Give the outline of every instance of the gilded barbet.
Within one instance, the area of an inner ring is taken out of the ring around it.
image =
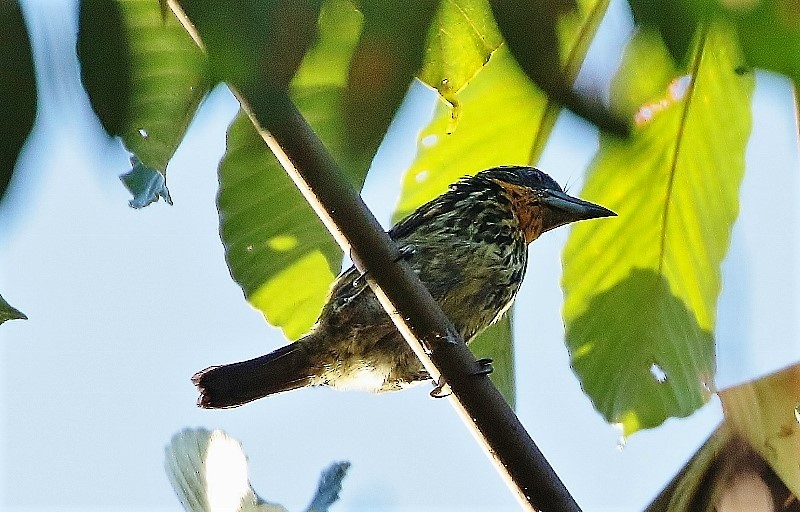
[[[506,312],[513,302],[526,272],[528,245],[545,232],[575,221],[615,215],[612,211],[592,203],[567,195],[551,177],[536,168],[521,166],[501,166],[463,178],[449,187],[448,191],[420,207],[392,227],[388,233],[415,272],[467,343]],[[199,406],[207,408],[235,407],[271,394],[307,386],[329,386],[339,389],[358,389],[376,392],[397,390],[430,378],[391,320],[358,270],[352,266],[336,279],[317,322],[304,337],[270,353],[247,361],[208,368],[194,375],[192,380],[200,391]]]

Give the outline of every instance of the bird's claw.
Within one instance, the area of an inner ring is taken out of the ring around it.
[[[475,361],[479,367],[472,375],[490,375],[493,371],[493,359],[489,358],[482,358]]]
[[[443,376],[440,376],[439,380],[435,383],[435,387],[430,393],[431,398],[444,398],[453,393]]]
[[[395,262],[402,260],[408,260],[411,256],[415,254],[417,248],[413,244],[409,244],[401,247],[398,249],[398,253],[395,259]]]

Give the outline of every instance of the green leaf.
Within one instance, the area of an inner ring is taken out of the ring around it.
[[[220,167],[220,188],[218,198],[221,226],[221,237],[225,246],[227,262],[234,280],[241,286],[252,305],[264,313],[270,324],[282,327],[287,337],[293,339],[304,333],[313,323],[322,307],[331,282],[341,266],[341,250],[270,151],[248,117],[241,113],[228,130],[227,150]]]
[[[173,205],[169,191],[166,185],[166,180],[164,175],[158,171],[146,166],[134,155],[131,158],[132,170],[120,176],[122,182],[134,197],[129,203],[132,208],[137,209],[145,207],[162,197],[167,204]]]
[[[598,411],[609,421],[621,424],[624,435],[658,425],[671,416],[686,416],[701,406],[713,392],[714,356],[713,334],[720,283],[720,265],[728,248],[731,228],[738,212],[738,191],[744,170],[744,157],[751,124],[750,103],[754,85],[753,77],[736,73],[742,62],[731,30],[717,23],[701,35],[694,51],[689,75],[679,76],[669,67],[666,51],[642,34],[635,38],[624,60],[616,85],[628,83],[637,96],[670,74],[675,78],[657,98],[651,98],[637,113],[637,130],[629,142],[604,137],[581,196],[617,211],[619,218],[600,223],[584,223],[574,226],[563,256],[566,336],[574,370]],[[646,72],[642,69],[641,44],[651,49]]]
[[[741,11],[731,10],[729,13],[736,24],[742,49],[749,65],[764,68],[787,75],[796,84],[800,84],[800,20],[797,3],[780,0],[768,0],[755,3],[752,9]]]
[[[270,323],[282,328],[287,337],[293,339],[306,332],[316,319],[327,296],[330,283],[341,268],[342,254],[340,249],[245,115],[240,114],[228,130],[228,148],[220,167],[220,190],[218,198],[222,237],[231,274],[253,306],[263,312]],[[358,39],[362,18],[348,1],[334,0],[323,4],[319,22],[319,35],[297,72],[291,86],[291,93],[300,110],[343,167],[355,187],[360,188],[365,177],[371,153],[352,151],[340,113],[348,74],[349,58]]]
[[[680,2],[665,0],[632,0],[631,5],[637,23],[657,28],[671,53],[679,62],[686,58],[696,28],[709,20],[720,19],[735,26],[743,53],[749,66],[767,69],[787,75],[796,83],[800,83],[800,21],[796,3],[783,0],[764,0],[756,2],[710,2],[706,0],[685,0]]]
[[[172,12],[163,13],[159,3],[151,0],[85,0],[81,2],[78,48],[83,80],[93,108],[108,132],[121,137],[127,149],[136,155],[143,164],[164,174],[168,163],[180,143],[199,104],[210,86],[205,56],[179,22]]]
[[[513,324],[511,310],[496,323],[490,326],[470,343],[469,347],[476,358],[489,358],[493,360],[493,372],[489,375],[492,381],[513,409],[515,405],[515,374],[513,342]]]
[[[0,324],[1,324],[8,320],[21,319],[27,320],[27,316],[12,306],[0,295]]]
[[[4,70],[0,74],[0,134],[0,200],[2,200],[10,180],[20,151],[33,125],[36,112],[36,85],[29,39],[18,2],[14,1],[0,2],[0,67]]]
[[[670,0],[631,0],[630,4],[636,23],[643,26],[654,27],[660,34],[670,54],[675,61],[683,63],[690,57],[689,53],[699,24],[709,14],[705,8],[708,2],[696,2],[696,9],[687,9],[687,3]]]
[[[440,95],[448,102],[454,103],[456,95],[487,63],[491,55],[503,42],[502,38],[493,17],[487,0],[447,0],[440,3],[438,12],[429,32],[424,66],[419,75],[420,80],[439,91]]]

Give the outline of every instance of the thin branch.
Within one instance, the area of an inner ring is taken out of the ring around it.
[[[265,141],[320,218],[343,249],[366,275],[369,284],[400,332],[433,378],[440,382],[442,378],[451,389],[450,401],[473,432],[482,447],[526,510],[580,511],[578,506],[499,392],[486,375],[437,303],[406,262],[401,258],[395,245],[351,186],[330,154],[292,102],[284,88],[269,87],[269,76],[260,83],[228,76],[239,86],[229,84]],[[174,1],[168,0],[184,27],[202,47],[202,35]]]
[[[397,248],[348,182],[334,160],[285,92],[250,86],[253,90],[239,90],[237,96],[273,152],[341,246],[367,275],[369,284],[401,333],[434,379],[443,378],[453,391],[450,400],[508,484],[513,489],[525,508],[552,511],[576,511],[580,509],[497,389],[486,375],[480,375],[481,368],[439,306],[406,262],[398,258]]]

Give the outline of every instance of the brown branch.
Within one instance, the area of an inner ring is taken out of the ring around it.
[[[366,274],[370,285],[404,337],[434,379],[443,379],[453,389],[450,401],[459,412],[510,487],[514,490],[526,508],[553,511],[576,511],[580,509],[506,402],[487,376],[479,374],[481,368],[438,305],[405,261],[398,259],[397,248],[347,181],[334,160],[285,92],[251,87],[255,90],[238,90],[238,97],[265,140],[308,201],[342,247]]]
[[[269,86],[274,77],[255,74],[232,74],[223,67],[218,70],[229,83],[259,132],[312,207],[343,249],[366,275],[369,284],[403,336],[435,380],[444,380],[452,390],[450,400],[505,480],[526,509],[557,511],[580,511],[578,506],[501,395],[486,375],[439,306],[406,262],[398,257],[398,249],[348,182],[334,160],[293,103],[284,87]],[[166,0],[186,29],[199,45],[203,46],[202,33],[183,12],[175,0]],[[247,55],[248,62],[262,62],[257,55]],[[218,33],[220,44],[226,44],[225,36]]]

